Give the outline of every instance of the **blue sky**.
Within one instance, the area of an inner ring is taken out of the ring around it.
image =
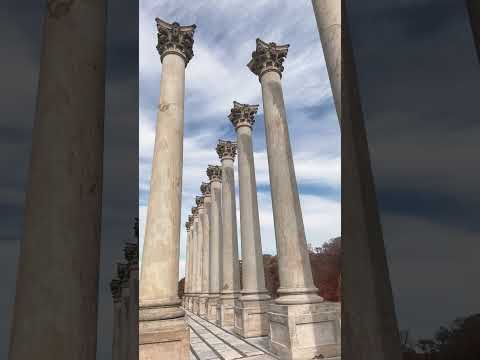
[[[185,128],[182,208],[182,224],[186,221],[202,181],[208,181],[205,173],[207,165],[219,163],[215,148],[218,138],[235,140],[234,129],[227,117],[234,101],[260,105],[253,131],[254,151],[263,253],[276,254],[267,159],[260,82],[246,66],[255,47],[255,38],[290,45],[282,80],[293,154],[303,213],[307,242],[316,246],[333,237],[340,235],[340,132],[312,7],[310,0],[294,2],[285,0],[246,2],[237,0],[221,1],[191,1],[145,0],[140,2],[139,41],[140,92],[139,127],[140,246],[142,250],[154,140],[156,113],[158,103],[161,68],[160,58],[156,50],[156,37],[155,16],[169,22],[176,21],[183,25],[196,24],[194,55],[186,70]],[[179,277],[184,276],[186,230],[182,227]],[[238,228],[239,227],[238,172],[236,174]],[[239,253],[242,241],[239,235]]]

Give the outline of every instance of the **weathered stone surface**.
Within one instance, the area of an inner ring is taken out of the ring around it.
[[[185,80],[185,67],[192,56],[193,36],[195,25],[183,27],[176,23],[169,24],[157,18],[158,40],[158,50],[163,64],[160,87],[160,95],[150,189],[148,210],[143,251],[139,299],[140,304],[139,353],[140,359],[155,359],[162,350],[166,354],[171,354],[171,359],[186,359],[188,355],[188,333],[184,320],[184,312],[179,306],[181,302],[178,298],[178,280],[181,204],[183,149]]]
[[[66,359],[86,360],[95,358],[97,338],[97,305],[100,250],[105,92],[105,61],[106,1],[64,2],[50,0],[41,3],[45,8],[36,108],[32,137],[31,155],[26,192],[24,228],[19,255],[15,302],[10,335],[9,360],[37,359],[61,360]]]
[[[329,76],[331,88],[339,121],[341,118],[341,1],[321,0],[312,0],[316,20],[325,59],[327,70]]]
[[[268,331],[266,311],[266,305],[270,298],[266,289],[263,262],[256,185],[252,140],[252,128],[259,105],[251,105],[234,102],[234,106],[231,110],[229,117],[236,130],[238,147],[240,204],[240,217],[242,252],[242,266],[243,286],[239,301],[235,302],[235,306],[240,308],[235,310],[236,322],[235,331],[246,337],[267,335]],[[253,315],[249,310],[258,312]],[[258,303],[263,301],[263,305]]]
[[[240,289],[238,251],[235,194],[234,170],[233,163],[237,148],[235,142],[219,140],[217,147],[217,152],[221,160],[222,166],[222,235],[223,240],[222,257],[222,272],[221,295],[216,310],[221,312],[217,317],[220,326],[233,326],[234,308],[234,299],[238,297]]]
[[[329,358],[340,356],[341,352],[341,336],[339,311],[338,304],[332,303],[324,302],[320,303],[295,305],[285,305],[271,304],[269,309],[270,331],[270,338],[271,350],[282,359],[300,359]]]

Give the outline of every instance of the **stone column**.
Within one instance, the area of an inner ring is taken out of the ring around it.
[[[157,48],[163,65],[160,86],[160,96],[150,190],[142,263],[140,287],[140,349],[139,353],[140,359],[164,358],[175,359],[187,359],[189,355],[189,331],[185,321],[184,311],[181,307],[177,292],[178,278],[180,230],[184,115],[185,67],[193,56],[192,48],[195,26],[181,26],[177,23],[169,24],[157,18],[158,40]]]
[[[193,266],[194,262],[194,240],[193,223],[194,219],[192,214],[188,216],[189,228],[189,244],[188,251],[189,255],[188,268],[188,278],[189,276],[188,285],[188,298],[187,307],[189,311],[192,311],[192,306],[193,286],[194,270]]]
[[[222,176],[221,167],[216,165],[209,165],[207,169],[207,175],[210,181],[211,202],[210,221],[210,284],[207,319],[211,321],[217,321],[217,310],[218,300],[220,295],[221,271],[222,237],[222,225],[221,198],[222,184],[221,186]]]
[[[138,309],[139,282],[138,273],[138,243],[127,242],[124,248],[124,253],[125,257],[128,262],[128,278],[129,298],[128,311],[129,315],[128,332],[128,360],[138,360],[138,314],[139,316]]]
[[[331,305],[323,303],[323,299],[317,294],[318,290],[314,285],[307,247],[290,143],[281,82],[283,63],[288,51],[288,45],[278,45],[274,43],[266,43],[257,38],[256,48],[248,65],[251,71],[258,76],[261,84],[265,121],[267,150],[276,241],[279,265],[280,287],[278,291],[279,296],[271,306],[269,312],[271,350],[281,357],[290,358],[306,357],[305,358],[337,356],[340,352],[340,336],[338,323],[335,319],[336,309],[332,309]]]
[[[18,265],[15,302],[10,335],[9,360],[40,359],[70,359],[83,360],[95,358],[97,338],[97,308],[102,196],[103,140],[105,92],[105,55],[106,1],[50,1],[46,2],[36,108],[32,137],[32,144],[26,195],[23,238],[21,242]]]
[[[201,216],[203,235],[202,264],[202,284],[201,307],[201,313],[203,317],[207,317],[208,311],[209,286],[210,268],[210,220],[211,204],[210,183],[202,183],[200,189],[203,195],[204,199],[204,210]]]
[[[184,294],[184,308],[189,309],[189,302],[191,294],[190,286],[191,280],[191,267],[192,257],[191,253],[192,243],[191,221],[192,217],[190,215],[189,218],[185,225],[187,233],[186,248],[186,262],[185,271]]]
[[[120,280],[114,278],[110,283],[110,289],[112,294],[113,302],[113,324],[112,355],[112,360],[122,360],[120,355],[121,351],[120,346],[120,326],[122,305],[121,292],[121,287]]]
[[[196,201],[198,212],[197,234],[198,244],[198,265],[197,279],[198,297],[197,299],[198,303],[197,310],[196,314],[203,317],[205,314],[205,301],[208,296],[209,295],[205,296],[205,292],[203,278],[206,272],[204,266],[204,257],[205,253],[204,251],[206,240],[205,238],[204,225],[205,208],[204,204],[205,196],[197,196]]]
[[[238,298],[240,290],[239,267],[237,233],[234,170],[233,164],[236,153],[237,147],[235,142],[219,140],[216,150],[221,160],[222,166],[222,176],[223,180],[222,187],[222,238],[223,242],[222,257],[222,276],[220,304],[220,317],[219,325],[223,327],[234,327],[234,309],[235,299]]]
[[[337,0],[312,0],[315,15],[327,69],[337,113],[339,121],[341,118],[341,1]]]
[[[192,291],[192,312],[197,314],[198,310],[198,295],[199,297],[198,281],[199,263],[201,259],[201,255],[199,258],[199,250],[198,227],[198,222],[199,220],[198,215],[198,211],[197,207],[192,207],[192,217],[193,215],[192,230],[193,247],[192,249],[193,253],[192,258],[192,285],[191,283]]]
[[[254,117],[258,109],[258,105],[250,105],[234,102],[234,106],[231,110],[229,117],[237,133],[240,204],[240,215],[242,259],[242,280],[243,285],[240,297],[236,304],[235,311],[235,332],[244,337],[255,337],[268,335],[268,318],[267,313],[270,297],[265,286],[265,281],[261,241],[254,162],[252,140],[252,127],[255,121]]]

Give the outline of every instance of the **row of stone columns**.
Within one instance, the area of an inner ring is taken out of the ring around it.
[[[260,79],[263,100],[273,213],[279,263],[280,287],[278,291],[280,296],[272,302],[265,287],[252,141],[251,134],[258,105],[241,104],[235,101],[229,117],[236,131],[238,141],[219,140],[216,150],[221,162],[221,250],[219,256],[215,258],[210,251],[212,230],[218,228],[216,216],[212,216],[211,190],[207,183],[201,186],[203,196],[197,198],[197,207],[193,209],[193,218],[197,211],[203,231],[199,231],[199,224],[192,234],[188,222],[187,229],[191,235],[187,251],[196,246],[195,254],[189,256],[189,261],[201,263],[202,267],[197,266],[188,275],[187,283],[202,280],[201,293],[187,292],[185,306],[197,314],[213,321],[223,327],[232,327],[240,336],[249,337],[270,335],[270,343],[272,351],[287,358],[310,356],[335,356],[340,354],[340,324],[336,305],[324,302],[313,282],[293,162],[281,82],[283,63],[288,51],[288,45],[278,45],[257,39],[256,48],[248,65],[249,69]],[[233,163],[238,150],[239,161],[240,221],[242,252],[242,288],[240,290],[235,193],[234,169]],[[212,276],[208,263],[218,265],[220,278],[220,296],[216,300],[206,292],[216,289],[205,285]],[[217,309],[216,314],[210,313],[205,309],[212,308],[204,301],[213,301]]]
[[[281,80],[283,65],[289,46],[270,43],[257,39],[256,48],[247,66],[258,77],[261,84],[265,122],[268,160],[280,280],[279,297],[272,302],[265,288],[251,132],[258,106],[234,102],[229,118],[237,133],[237,141],[219,140],[216,149],[222,165],[208,165],[207,172],[210,182],[201,184],[202,195],[197,197],[187,224],[187,262],[184,307],[224,327],[231,327],[244,337],[270,335],[271,350],[284,358],[337,356],[340,352],[339,335],[339,323],[335,306],[324,302],[314,285],[307,247],[289,137]],[[183,27],[176,23],[169,24],[157,19],[158,48],[163,63],[160,100],[145,238],[140,293],[140,358],[149,359],[161,354],[165,357],[185,358],[189,339],[183,311],[177,293],[182,169],[183,111],[185,79],[185,66],[192,57],[193,34],[195,26]],[[234,165],[237,149],[239,153],[240,215],[243,268],[243,288],[240,289],[235,192]]]
[[[138,360],[138,260],[138,244],[134,243],[126,243],[124,250],[124,256],[127,262],[117,263],[116,267],[117,277],[110,282],[110,288],[113,300],[113,325],[112,360]]]

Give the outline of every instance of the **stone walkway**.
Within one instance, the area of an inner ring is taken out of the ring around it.
[[[188,317],[188,321],[190,328],[190,360],[207,360],[214,359],[227,360],[240,359],[263,360],[276,360],[277,358],[268,351],[268,337],[251,338],[247,340],[241,338],[236,335],[229,329],[223,329],[212,323],[195,315],[186,310]]]

